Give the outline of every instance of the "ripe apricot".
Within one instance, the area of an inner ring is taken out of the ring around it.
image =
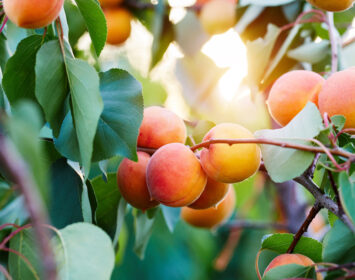
[[[125,42],[130,35],[131,31],[131,21],[132,17],[131,13],[127,10],[123,8],[110,8],[103,11],[105,15],[107,24],[107,38],[106,42],[110,44],[115,45]]]
[[[199,161],[193,152],[187,147],[180,143],[172,143],[163,146],[156,151],[149,161],[147,168],[147,182],[149,191],[152,198],[167,206],[176,207],[180,207],[188,205],[192,203],[200,196],[204,189],[207,181],[207,177],[202,168]]]
[[[281,266],[291,264],[295,264],[303,266],[311,266],[315,264],[311,259],[306,256],[299,254],[281,254],[272,260],[265,270],[264,275],[270,270],[279,266]],[[321,280],[322,278],[321,274],[317,272],[317,280]]]
[[[3,0],[4,11],[9,19],[15,24],[20,27],[25,28],[40,28],[44,27],[48,25],[59,16],[60,11],[63,6],[64,0]]]
[[[333,12],[337,12],[345,10],[349,8],[353,5],[354,0],[307,0],[308,2],[314,6],[324,10]]]
[[[227,0],[212,0],[203,5],[200,15],[200,20],[202,25],[206,32],[212,35],[222,33],[233,27],[236,21],[236,5],[233,1]]]
[[[345,128],[355,128],[355,71],[351,68],[346,70],[335,73],[328,78],[325,83],[322,90],[319,95],[319,102],[318,102],[320,111],[323,115],[326,111],[329,116],[342,115],[346,117]]]
[[[215,207],[217,206],[219,202],[221,202],[226,195],[230,187],[230,185],[228,184],[216,181],[211,178],[207,178],[207,183],[205,188],[203,192],[199,198],[193,203],[188,206],[189,207],[195,209],[206,209],[211,207]]]
[[[133,206],[142,210],[146,210],[154,207],[159,204],[157,201],[151,200],[146,181],[146,170],[148,163],[150,159],[150,155],[141,151],[137,152],[138,158],[138,162],[134,162],[126,158],[122,161],[118,169],[117,174],[117,180],[118,186],[122,195],[125,200]]]
[[[318,99],[318,95],[321,90],[324,83],[324,78],[315,72],[303,70],[295,70],[287,73],[278,78],[271,88],[267,103],[269,111],[274,120],[282,126],[287,125],[306,105],[310,101],[317,105]]]
[[[122,3],[125,0],[99,0],[101,6],[103,7],[116,6]]]
[[[259,167],[261,159],[261,154],[259,146],[255,144],[236,144],[232,145],[226,144],[212,144],[208,148],[204,148],[201,152],[200,158],[202,167],[208,176],[217,181],[228,183],[233,183],[243,181],[255,173]],[[203,141],[207,141],[211,139],[233,139],[254,138],[253,134],[245,128],[237,124],[229,123],[223,123],[214,127],[207,133],[203,139]]]
[[[186,135],[186,127],[182,119],[174,113],[167,109],[161,107],[155,106],[144,109],[144,115],[142,123],[139,131],[138,142],[138,146],[143,147],[154,148],[158,148],[166,144],[173,143],[185,143]]]
[[[182,219],[191,225],[196,227],[207,228],[213,228],[221,224],[230,218],[233,212],[235,207],[236,201],[236,197],[235,192],[233,187],[231,187],[228,192],[226,196],[218,206],[202,210],[192,209],[188,207],[183,207],[181,213]]]

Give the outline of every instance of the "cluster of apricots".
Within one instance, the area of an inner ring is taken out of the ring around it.
[[[134,162],[128,159],[122,161],[117,172],[117,181],[122,195],[128,203],[137,208],[143,210],[155,207],[160,203],[172,207],[182,207],[181,217],[187,222],[197,227],[212,228],[220,224],[231,216],[235,206],[236,194],[230,183],[243,181],[255,173],[259,168],[261,157],[260,148],[255,144],[230,145],[226,144],[212,144],[207,148],[203,148],[201,152],[194,153],[189,147],[184,145],[187,134],[184,121],[171,111],[161,107],[153,106],[145,109],[143,118],[138,137],[138,147],[156,149],[152,156],[142,151],[138,151],[138,161]],[[253,134],[240,125],[229,123],[223,123],[212,128],[205,136],[203,140],[231,138],[253,138]]]
[[[335,115],[343,115],[346,119],[345,128],[355,128],[355,68],[351,68],[334,73],[326,80],[318,74],[311,71],[301,70],[297,70],[286,73],[276,80],[272,87],[267,101],[270,114],[276,122],[283,126],[287,125],[305,106],[308,102],[312,102],[317,105],[322,115],[326,113],[331,117]]]
[[[99,0],[104,12],[107,24],[107,38],[106,42],[109,44],[116,45],[124,43],[130,35],[131,31],[131,24],[132,14],[125,8],[121,6],[124,0]]]

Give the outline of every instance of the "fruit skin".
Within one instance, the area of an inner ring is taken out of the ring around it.
[[[295,264],[305,266],[311,266],[315,264],[311,259],[306,256],[299,254],[281,254],[272,260],[265,270],[264,275],[270,270],[279,266],[291,264]],[[317,280],[321,280],[322,278],[321,274],[317,272]]]
[[[206,209],[211,207],[215,207],[221,202],[228,192],[230,187],[230,185],[228,184],[216,181],[211,178],[207,178],[207,183],[205,188],[203,192],[199,198],[193,203],[188,206],[189,207],[195,209]]]
[[[99,0],[101,6],[103,7],[116,6],[122,3],[125,0]]]
[[[149,191],[152,198],[167,206],[174,207],[180,207],[188,205],[192,203],[200,196],[204,189],[207,181],[207,177],[202,168],[199,161],[194,153],[187,147],[180,143],[171,143],[160,148],[154,153],[149,162],[147,168],[147,182]]]
[[[261,154],[259,146],[255,144],[236,144],[232,145],[226,144],[211,144],[208,149],[204,148],[201,152],[200,158],[202,166],[208,176],[217,181],[228,183],[233,183],[242,181],[253,175],[258,170],[261,159]],[[229,123],[223,123],[214,127],[207,133],[203,139],[203,141],[207,141],[211,139],[231,139],[254,138],[253,134],[245,128],[237,124]]]
[[[132,161],[126,158],[122,161],[118,169],[117,174],[117,180],[118,186],[122,195],[127,202],[133,206],[142,210],[146,210],[157,206],[159,202],[151,200],[146,181],[146,170],[148,163],[150,159],[150,155],[146,153],[138,151],[137,153],[138,157],[138,162]]]
[[[354,0],[307,0],[308,2],[314,6],[327,11],[336,12],[342,11],[350,8],[353,4]]]
[[[181,213],[182,219],[191,225],[196,227],[207,228],[213,228],[221,224],[230,218],[234,210],[236,202],[236,196],[234,188],[230,187],[228,192],[226,196],[218,206],[202,210],[192,209],[188,207],[183,207]]]
[[[205,31],[211,35],[222,33],[233,27],[236,21],[236,5],[233,1],[227,0],[212,0],[203,5],[200,15],[200,20],[203,27]]]
[[[123,8],[111,8],[109,9],[104,9],[104,13],[106,18],[107,24],[107,38],[106,42],[113,45],[121,44],[125,42],[130,35],[131,31],[131,21],[132,17],[131,13],[127,10]]]
[[[336,115],[344,115],[346,118],[345,128],[355,128],[355,72],[353,68],[349,68],[349,69],[335,73],[328,78],[324,85],[322,90],[319,95],[319,100],[318,102],[320,111],[323,115],[326,111],[330,117]]]
[[[306,105],[310,101],[317,105],[318,101],[318,95],[321,90],[325,80],[324,78],[315,72],[303,70],[296,70],[286,73],[279,78],[278,78],[271,88],[267,103],[269,111],[274,120],[282,126],[287,125]]]
[[[155,106],[144,109],[144,115],[142,123],[139,131],[138,142],[138,146],[142,147],[155,148],[159,148],[164,145],[171,143],[185,143],[186,135],[187,135],[186,128],[183,120],[175,114],[169,110],[161,107]]]
[[[64,0],[4,0],[3,3],[4,9],[6,14],[11,21],[18,26],[24,28],[32,28],[32,29],[44,27],[48,25],[59,16],[60,11],[63,6]]]

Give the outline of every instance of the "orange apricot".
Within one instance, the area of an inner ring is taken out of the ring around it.
[[[146,181],[146,170],[148,163],[150,159],[150,155],[141,151],[137,152],[138,158],[138,162],[134,162],[126,158],[122,161],[118,169],[117,174],[117,181],[121,194],[126,201],[133,206],[137,208],[142,210],[146,210],[157,206],[159,202],[151,200]]]
[[[25,28],[32,28],[32,29],[44,27],[48,25],[59,16],[60,11],[63,6],[64,0],[4,0],[3,2],[4,10],[8,18],[15,24],[20,27]]]
[[[295,70],[287,73],[278,78],[271,88],[267,103],[269,111],[274,120],[282,126],[287,125],[306,105],[310,101],[317,105],[319,92],[320,92],[325,81],[323,77],[316,73],[311,71],[301,70]]]
[[[138,146],[143,147],[154,148],[158,148],[164,145],[171,143],[185,143],[186,135],[186,127],[183,120],[174,113],[167,109],[161,107],[155,106],[144,109],[144,115],[142,123],[139,131],[138,142]]]
[[[270,270],[279,266],[287,265],[291,264],[295,264],[303,266],[311,266],[315,264],[311,259],[306,256],[299,254],[281,254],[272,260],[265,270],[264,275]],[[317,272],[317,280],[321,280],[322,278],[321,274]]]
[[[103,7],[116,6],[122,3],[125,0],[99,0],[101,6]]]
[[[314,6],[327,11],[333,12],[337,12],[345,10],[350,8],[353,4],[354,0],[307,0],[308,2]]]
[[[232,145],[226,144],[212,144],[208,148],[204,148],[201,152],[200,158],[202,167],[208,176],[217,181],[227,183],[233,183],[242,181],[250,177],[258,170],[261,159],[261,154],[259,146],[256,144],[236,144]],[[207,141],[211,139],[233,139],[254,138],[253,134],[247,129],[240,125],[231,123],[222,123],[212,128],[204,137],[203,141]]]
[[[233,27],[236,21],[236,5],[233,1],[227,0],[211,0],[203,5],[200,15],[200,20],[203,27],[205,31],[211,35],[222,33]]]
[[[130,35],[131,31],[131,23],[132,15],[127,9],[123,8],[112,8],[108,9],[104,9],[104,13],[106,18],[107,26],[107,38],[106,42],[113,45],[121,44],[127,40]]]
[[[186,207],[182,207],[181,215],[182,219],[191,225],[196,227],[207,228],[213,228],[221,224],[229,219],[233,212],[235,208],[236,200],[236,196],[235,191],[233,187],[231,187],[228,192],[226,196],[217,207],[213,207],[206,209],[201,210],[193,209]]]
[[[228,192],[230,185],[228,184],[216,181],[211,178],[207,178],[207,183],[205,188],[203,192],[199,198],[193,203],[188,206],[189,207],[195,209],[206,209],[211,207],[215,207],[217,206],[219,202],[221,202]]]
[[[204,172],[195,154],[186,146],[180,143],[172,143],[163,146],[154,153],[149,162],[147,168],[147,182],[149,191],[152,198],[167,206],[176,207],[180,207],[188,205],[192,203],[200,196],[204,189],[207,181],[207,177]]]
[[[318,102],[320,111],[322,115],[326,112],[330,116],[339,115],[343,115],[346,119],[345,128],[355,128],[355,70],[351,68],[346,70],[335,73],[328,78],[324,84],[323,88],[319,95],[319,99]]]

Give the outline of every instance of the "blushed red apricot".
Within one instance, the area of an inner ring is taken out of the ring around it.
[[[147,182],[149,191],[152,198],[167,206],[176,207],[180,207],[188,205],[195,201],[200,196],[204,189],[207,181],[207,177],[204,172],[195,154],[187,147],[179,143],[171,143],[160,148],[154,153],[149,162],[147,168]]]
[[[187,207],[182,207],[181,215],[182,219],[191,225],[196,227],[207,228],[212,228],[216,227],[229,219],[233,212],[235,208],[236,200],[236,196],[235,191],[233,187],[231,187],[228,192],[226,196],[217,207],[213,207],[206,209],[200,210],[194,209]]]
[[[321,90],[325,80],[324,78],[315,72],[303,70],[294,70],[296,71],[291,71],[283,75],[277,79],[271,88],[267,103],[269,111],[274,120],[282,126],[287,125],[306,105],[310,101],[318,105],[318,95]]]
[[[350,8],[353,4],[354,0],[306,0],[314,6],[327,11],[333,12],[337,12],[345,10]]]
[[[295,264],[303,266],[311,266],[315,264],[311,259],[306,256],[299,254],[281,254],[272,260],[265,270],[264,275],[270,270],[279,266],[281,266],[291,264]],[[317,273],[317,280],[321,280],[323,276],[319,273]]]
[[[101,6],[103,7],[116,6],[122,3],[125,0],[99,0]]]
[[[3,0],[4,11],[9,19],[15,24],[20,27],[25,28],[32,28],[30,29],[40,28],[44,27],[48,25],[59,16],[60,11],[63,6],[64,0]]]
[[[319,100],[318,102],[320,111],[323,115],[326,111],[329,116],[339,115],[343,115],[346,119],[345,128],[355,128],[355,72],[353,68],[349,68],[349,69],[335,73],[328,78],[324,84],[323,88],[319,95]]]
[[[211,35],[222,33],[233,27],[236,21],[236,4],[234,1],[226,0],[211,0],[204,4],[201,10],[200,16],[200,20],[203,27],[205,31]]]
[[[189,207],[195,209],[206,209],[211,207],[215,207],[217,206],[219,202],[221,202],[228,192],[230,187],[230,185],[228,184],[216,181],[211,178],[207,178],[207,183],[205,188],[203,192],[199,198],[193,203],[188,206]]]
[[[200,158],[202,167],[208,176],[217,181],[227,183],[233,183],[242,181],[250,177],[258,170],[261,159],[261,154],[259,146],[256,144],[236,144],[232,145],[226,144],[212,144],[208,148],[204,148],[201,152]],[[239,139],[248,138],[253,139],[254,137],[252,133],[247,129],[237,124],[229,123],[222,123],[212,128],[204,137],[203,141],[207,141],[211,139]]]
[[[159,148],[165,144],[174,143],[185,143],[186,135],[186,127],[183,120],[174,113],[167,109],[160,107],[156,106],[152,106],[144,109],[144,115],[142,123],[139,131],[138,142],[138,146],[142,147],[155,148]]]
[[[141,151],[137,152],[138,158],[138,162],[132,161],[126,158],[122,161],[118,169],[117,174],[117,180],[118,186],[123,197],[127,202],[133,206],[142,210],[146,210],[157,206],[159,202],[151,200],[146,181],[146,170],[148,163],[150,159],[150,155]]]
[[[131,22],[132,16],[130,12],[126,9],[117,7],[119,8],[112,8],[104,9],[104,12],[107,24],[107,37],[106,42],[110,44],[115,45],[121,44],[127,40],[130,35],[131,31]]]

